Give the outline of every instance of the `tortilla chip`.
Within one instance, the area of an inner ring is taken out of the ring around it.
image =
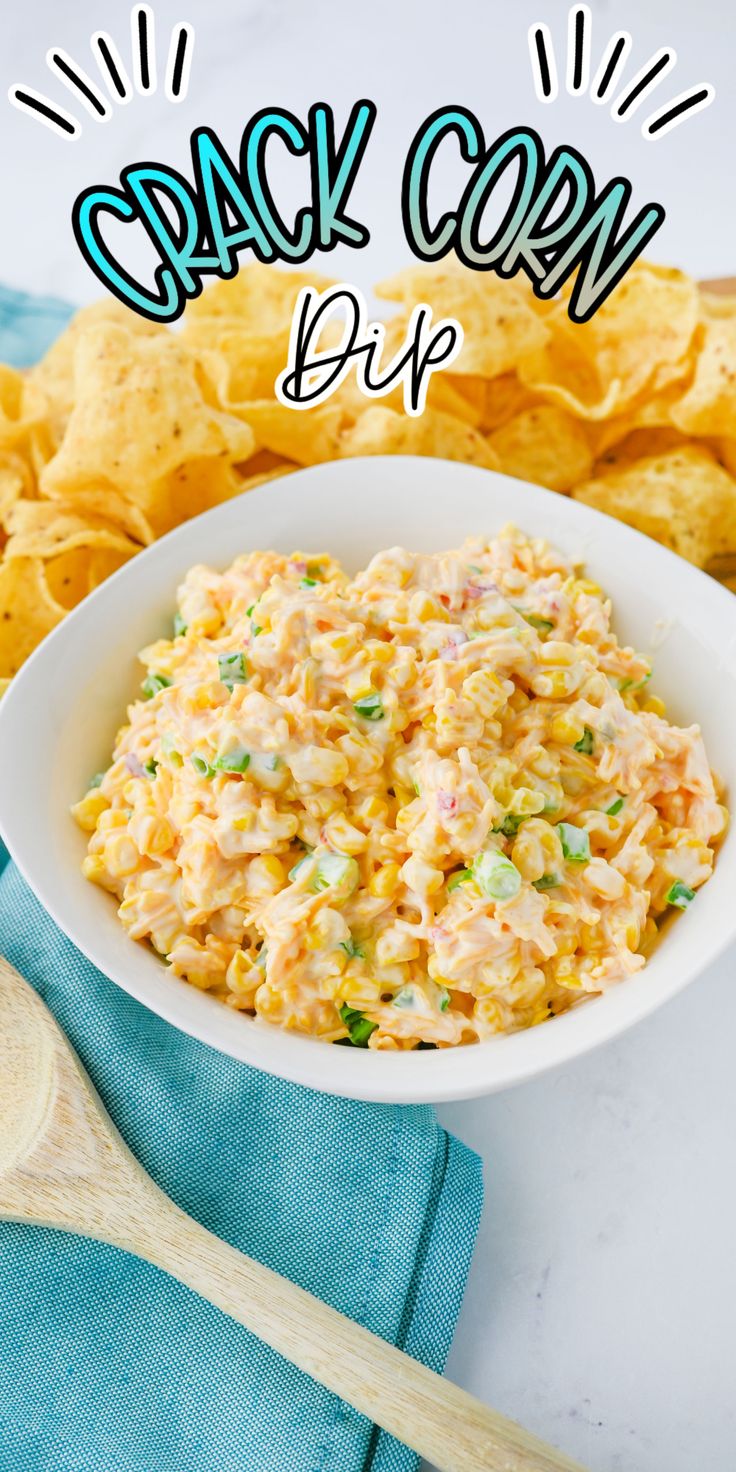
[[[0,363],[0,450],[13,448],[27,428],[27,422],[23,410],[23,379],[21,373],[9,366]]]
[[[133,554],[112,549],[85,546],[76,548],[44,561],[44,570],[47,588],[52,599],[67,610],[74,608],[82,599],[95,590],[97,586],[126,563]]]
[[[736,294],[725,294],[707,291],[701,288],[699,295],[701,319],[708,320],[736,317]]]
[[[522,412],[489,437],[488,443],[497,456],[501,470],[508,474],[564,493],[591,474],[593,458],[585,431],[579,420],[555,405],[540,405]]]
[[[530,388],[582,418],[601,421],[630,407],[645,388],[655,393],[688,376],[691,366],[688,354],[696,330],[699,306],[696,285],[682,273],[643,266],[633,268],[586,324],[572,324],[567,314],[567,301],[563,299],[545,321],[551,335],[549,343],[519,367],[519,377]]]
[[[453,376],[476,375],[489,379],[515,368],[524,357],[543,348],[548,336],[547,327],[531,305],[531,290],[518,280],[504,280],[489,272],[471,271],[453,260],[435,265],[411,267],[384,281],[374,289],[378,297],[401,302],[408,311],[420,302],[432,306],[434,320],[451,316],[461,323],[465,335],[460,355],[452,364]]]
[[[263,471],[243,478],[240,484],[239,493],[243,493],[281,477],[289,473],[291,469],[298,468],[285,464],[273,468],[267,471]]]
[[[150,545],[155,539],[156,534],[149,520],[139,506],[133,504],[109,486],[99,490],[86,484],[79,487],[70,487],[64,496],[54,491],[45,493],[55,503],[63,502],[67,509],[91,520],[99,518],[121,530],[134,541],[144,546]]]
[[[691,385],[671,410],[671,421],[685,433],[696,435],[723,436],[736,436],[736,316],[711,321],[701,328],[703,336]]]
[[[35,648],[63,617],[64,611],[51,597],[46,585],[43,564],[40,559],[14,558],[0,563],[0,678],[12,677]]]
[[[274,266],[255,262],[241,268],[231,280],[215,280],[195,299],[189,302],[183,315],[182,330],[185,341],[193,325],[204,318],[237,319],[241,329],[265,338],[286,329],[288,335],[295,303],[302,287],[311,286],[321,292],[336,283],[330,279],[312,271],[284,270]]]
[[[711,560],[736,550],[736,482],[718,463],[709,451],[691,444],[661,455],[648,457],[581,485],[573,491],[574,498],[616,517],[652,537],[698,566],[706,567]]]
[[[110,295],[78,311],[38,364],[27,374],[23,388],[24,413],[33,420],[45,421],[52,452],[58,447],[75,401],[75,355],[79,340],[91,328],[100,324],[118,324],[135,336],[167,336],[166,328],[144,317]]]
[[[336,458],[339,453],[341,427],[345,418],[343,409],[332,400],[309,409],[295,410],[275,400],[266,400],[242,406],[245,419],[252,430],[257,446],[304,466]]]
[[[52,599],[66,610],[72,609],[90,592],[90,566],[93,550],[87,546],[79,546],[49,559],[43,564],[47,589]]]
[[[342,436],[340,452],[343,457],[362,455],[409,454],[457,460],[493,469],[499,469],[498,458],[483,437],[469,425],[440,411],[427,408],[421,416],[410,417],[381,406],[370,407]]]
[[[93,592],[100,584],[126,564],[130,559],[129,554],[109,549],[92,548],[89,562],[88,577],[88,591]]]
[[[79,485],[112,486],[151,517],[151,485],[191,459],[226,457],[229,461],[246,459],[254,447],[253,435],[241,421],[207,405],[198,377],[196,358],[171,334],[153,337],[134,335],[121,326],[100,324],[80,333],[75,352],[75,402],[59,450],[41,472],[40,487],[45,494],[73,492]]]
[[[0,461],[0,525],[5,526],[8,515],[16,503],[20,500],[27,488],[26,478],[17,465],[13,463],[15,457],[5,456]]]
[[[256,450],[258,451],[246,461],[238,463],[237,468],[238,474],[245,478],[255,476],[261,476],[275,471],[284,472],[298,468],[295,462],[266,449]]]
[[[83,517],[73,508],[60,503],[40,501],[19,501],[8,512],[4,523],[10,536],[4,553],[6,558],[46,558],[55,557],[79,547],[102,547],[132,554],[139,549],[136,543],[100,518]]]
[[[648,457],[659,456],[686,446],[690,443],[676,430],[670,427],[635,429],[607,448],[603,453],[596,457],[593,473],[594,477],[606,475],[611,467],[623,466]]]

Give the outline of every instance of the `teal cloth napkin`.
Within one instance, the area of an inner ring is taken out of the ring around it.
[[[70,1038],[118,1128],[141,1163],[178,1204],[216,1234],[308,1289],[434,1369],[442,1368],[452,1337],[478,1225],[482,1194],[480,1161],[439,1127],[431,1108],[367,1105],[323,1095],[267,1076],[186,1037],[135,1002],[85,960],[51,921],[9,861],[0,876],[0,950],[37,989]],[[59,1232],[0,1223],[0,1472],[411,1472],[414,1454],[289,1365],[223,1314],[162,1273],[122,1252]],[[37,304],[22,298],[10,345],[22,343],[30,309],[36,352],[60,329],[59,308],[48,321]],[[10,357],[0,324],[0,361]],[[3,293],[0,316],[10,314],[9,296]]]

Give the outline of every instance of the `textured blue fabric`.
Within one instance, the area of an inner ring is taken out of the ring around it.
[[[0,362],[22,367],[30,366],[43,354],[66,324],[73,310],[68,304],[55,298],[39,297],[12,290],[0,285]]]
[[[90,965],[53,924],[9,862],[0,875],[0,950],[40,992],[73,1043],[121,1133],[147,1170],[178,1204],[214,1232],[315,1293],[438,1370],[449,1349],[477,1228],[482,1192],[479,1160],[440,1128],[431,1109],[369,1105],[329,1097],[268,1077],[186,1037],[136,1003]],[[0,1223],[0,1472],[410,1472],[414,1455],[287,1364],[227,1317],[152,1267],[116,1250],[62,1233]],[[10,347],[2,329],[10,314],[9,296],[0,292],[0,361],[22,344],[30,312],[35,324],[34,350],[43,346],[60,326],[60,308],[48,319],[24,297]]]

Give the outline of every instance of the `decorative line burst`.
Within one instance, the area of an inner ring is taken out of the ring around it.
[[[610,104],[611,117],[617,122],[628,121],[644,100],[674,67],[677,59],[675,49],[666,45],[654,53],[628,84],[619,89],[632,46],[632,38],[628,32],[618,30],[608,41],[591,83],[590,68],[592,33],[592,16],[588,4],[571,6],[568,16],[565,82],[567,92],[572,96],[588,95],[595,104]],[[709,106],[716,93],[711,83],[701,83],[686,90],[646,118],[641,128],[642,136],[649,141],[662,136],[687,118]],[[540,21],[529,28],[528,39],[535,93],[540,102],[548,103],[557,99],[559,88],[554,47],[549,25]]]
[[[131,31],[132,83],[117,44],[106,31],[97,31],[91,37],[90,46],[108,96],[95,81],[62,47],[51,47],[45,56],[49,69],[94,119],[105,123],[112,115],[111,101],[123,105],[130,101],[135,91],[144,96],[150,95],[157,90],[155,23],[153,10],[149,4],[136,4],[131,10]],[[29,86],[13,84],[7,96],[12,104],[59,135],[73,141],[81,136],[82,126],[77,118],[46,95]],[[193,26],[185,21],[174,25],[170,38],[165,71],[164,92],[169,101],[179,102],[185,98],[188,90],[195,33]]]

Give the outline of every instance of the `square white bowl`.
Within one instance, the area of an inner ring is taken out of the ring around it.
[[[726,835],[713,875],[689,911],[667,927],[652,959],[637,976],[539,1027],[469,1047],[395,1054],[330,1046],[243,1016],[167,973],[151,951],[130,940],[117,918],[114,899],[84,879],[79,868],[87,845],[68,809],[86,789],[90,773],[108,764],[113,735],[140,683],[137,649],[170,631],[177,586],[189,566],[202,561],[221,568],[248,549],[328,551],[354,571],[379,549],[398,544],[423,552],[455,547],[469,534],[495,534],[510,519],[529,534],[545,537],[584,565],[613,599],[615,632],[654,660],[653,690],[663,695],[673,722],[701,724],[711,762],[736,792],[736,602],[731,594],[661,546],[618,522],[569,499],[495,473],[446,461],[408,457],[368,457],[321,465],[260,487],[183,525],[131,561],[66,618],[24,665],[0,705],[0,824],[7,846],[38,898],[79,949],[116,983],[171,1023],[231,1056],[277,1075],[335,1094],[385,1102],[441,1101],[489,1093],[537,1075],[615,1036],[683,988],[736,937],[736,834]]]

